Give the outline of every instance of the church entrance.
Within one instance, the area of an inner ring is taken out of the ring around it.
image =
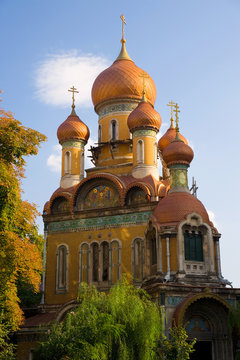
[[[214,297],[214,295],[208,294],[200,297],[194,301],[190,302],[190,304],[185,310],[183,318],[183,323],[185,326],[190,340],[195,339],[197,340],[195,347],[195,351],[190,358],[192,360],[233,360],[231,336],[229,332],[228,323],[228,308],[225,304]]]
[[[190,359],[193,360],[203,360],[201,359],[208,360],[213,360],[212,355],[212,342],[210,341],[197,341],[194,347],[195,351],[195,352],[191,354]]]

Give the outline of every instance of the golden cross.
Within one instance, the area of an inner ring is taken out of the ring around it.
[[[73,86],[74,87],[70,88],[71,89],[67,91],[72,92],[73,96],[72,94],[73,105],[72,103],[72,108],[75,108],[74,100],[75,101],[74,95],[75,93],[79,93],[79,91],[77,91],[77,89]]]
[[[174,121],[173,118],[173,108],[175,104],[172,100],[168,103],[170,104],[167,104],[167,106],[171,106],[171,120],[170,118],[171,124],[171,128],[174,128],[173,121]]]
[[[180,112],[178,104],[176,102],[175,107],[175,111],[174,109],[175,114],[176,130],[178,133],[179,129],[179,125],[178,127],[179,120],[178,113]]]
[[[138,76],[143,78],[143,97],[145,94],[145,79],[149,78],[149,75],[147,74],[143,71],[141,75]]]
[[[124,15],[122,14],[120,17],[122,21],[122,39],[124,39],[124,23],[126,26],[126,23]]]

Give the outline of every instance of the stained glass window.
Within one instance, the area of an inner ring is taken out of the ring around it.
[[[89,191],[84,201],[84,208],[96,208],[111,207],[119,205],[119,196],[115,189],[114,189],[109,186],[105,185],[98,185]]]

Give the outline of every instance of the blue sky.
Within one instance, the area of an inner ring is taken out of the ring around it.
[[[125,14],[127,24],[126,29],[127,51],[136,64],[148,72],[156,83],[157,93],[156,109],[161,114],[163,123],[161,131],[163,134],[170,118],[169,109],[166,105],[171,99],[180,104],[180,130],[189,141],[196,155],[189,170],[189,184],[193,175],[199,187],[198,196],[215,219],[215,223],[222,235],[221,242],[222,268],[223,276],[234,282],[234,286],[240,286],[239,269],[240,238],[238,228],[240,213],[240,203],[239,186],[240,174],[239,157],[240,151],[239,138],[240,134],[239,115],[240,83],[240,0],[162,0],[134,1],[91,0],[87,2],[80,0],[65,1],[61,0],[0,0],[0,26],[1,42],[0,77],[4,110],[11,110],[22,123],[47,135],[49,140],[42,145],[38,156],[28,160],[26,178],[23,182],[24,193],[23,197],[39,205],[39,211],[59,184],[60,177],[59,166],[59,149],[56,134],[57,127],[63,122],[70,113],[71,95],[66,90],[74,84],[80,91],[77,107],[77,113],[90,129],[92,144],[97,135],[97,117],[91,104],[90,95],[91,83],[98,73],[114,61],[120,51],[121,27],[120,14]],[[39,217],[39,224],[42,232],[42,221]]]

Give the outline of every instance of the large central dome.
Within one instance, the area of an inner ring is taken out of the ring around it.
[[[128,55],[125,48],[125,44],[124,42],[119,56],[111,66],[98,75],[92,87],[92,100],[95,108],[104,103],[110,100],[125,100],[123,99],[132,100],[130,99],[138,100],[142,100],[143,82],[143,72],[145,79],[145,97],[153,106],[156,98],[156,87],[151,77],[143,70],[135,65]]]

